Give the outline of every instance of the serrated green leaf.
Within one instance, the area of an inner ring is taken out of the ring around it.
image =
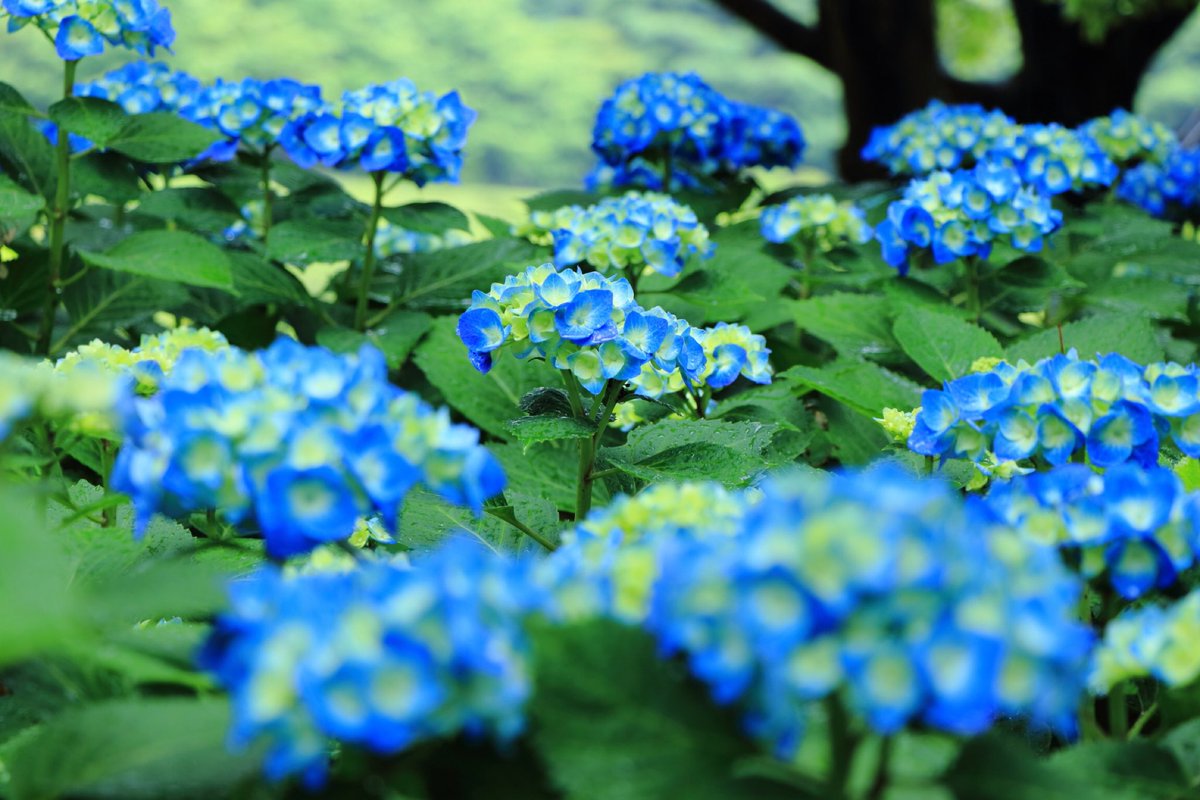
[[[456,317],[444,317],[436,319],[429,333],[413,354],[414,361],[451,406],[477,426],[498,437],[508,440],[515,438],[507,425],[508,421],[523,415],[519,407],[520,400],[526,393],[536,388],[560,382],[562,376],[545,362],[531,359],[519,360],[508,353],[498,354],[493,367],[486,375],[479,373],[469,362],[466,349],[455,332]]]
[[[232,755],[225,743],[230,716],[228,700],[221,696],[200,699],[170,698],[115,700],[70,710],[44,724],[17,749],[8,764],[14,800],[81,795],[132,798],[157,798],[187,794],[224,794],[260,769],[261,752],[254,750]]]
[[[447,204],[438,202],[423,202],[382,209],[382,216],[389,222],[410,231],[422,233],[440,234],[450,230],[469,230],[470,220],[462,211]]]
[[[776,376],[776,380],[792,382],[803,390],[813,390],[825,395],[868,417],[878,417],[885,407],[910,409],[919,405],[921,388],[904,377],[869,362],[842,359],[820,367],[795,366]]]
[[[234,284],[240,304],[245,305],[272,303],[281,303],[297,305],[311,305],[313,301],[299,280],[286,269],[252,254],[230,251],[226,253],[230,260]]]
[[[91,266],[199,287],[213,288],[235,293],[230,259],[221,249],[195,234],[179,231],[160,230],[135,233],[104,253],[83,250],[79,255]]]
[[[197,232],[218,234],[242,218],[238,208],[217,189],[205,187],[162,189],[149,194],[138,205],[138,212],[165,221],[174,220]]]
[[[94,152],[74,160],[71,167],[72,192],[81,197],[91,195],[103,198],[113,203],[126,203],[139,199],[143,196],[143,191],[133,162],[116,153],[104,152]]]
[[[33,127],[25,116],[13,114],[0,114],[0,167],[25,188],[48,198],[54,197],[56,171],[54,149],[45,136]]]
[[[573,412],[568,394],[562,388],[552,387],[539,387],[523,395],[519,402],[519,406],[524,413],[531,416],[545,416],[568,417],[572,416]]]
[[[532,549],[542,551],[541,546],[509,524],[490,515],[475,517],[469,509],[455,505],[422,488],[416,488],[406,496],[401,512],[398,532],[396,537],[398,544],[417,552],[426,551],[440,546],[448,536],[472,536],[480,545],[496,551],[519,552]],[[518,519],[551,541],[557,541],[559,524],[558,508],[547,498],[510,490],[503,495]]]
[[[128,123],[130,117],[119,104],[96,97],[70,97],[55,103],[48,108],[48,116],[55,124],[70,133],[86,138],[96,147],[104,148],[119,134]]]
[[[152,112],[130,116],[123,128],[108,141],[108,148],[141,162],[153,164],[173,164],[197,157],[222,137],[216,132],[169,112]]]
[[[379,349],[384,355],[390,369],[397,369],[403,365],[418,342],[433,324],[433,318],[421,312],[399,311],[392,313],[378,325],[364,333],[347,328],[325,328],[317,333],[317,340],[319,344],[337,352],[350,353],[355,352],[364,344],[368,343]]]
[[[978,326],[953,316],[915,307],[904,310],[897,318],[893,329],[897,341],[917,365],[936,381],[940,382],[952,380],[968,373],[973,362],[982,357],[1003,358],[1004,350],[992,334]]]
[[[45,206],[45,198],[25,190],[6,176],[0,175],[0,241],[9,241],[27,230],[36,220],[38,215]]]
[[[685,797],[689,800],[768,800],[796,796],[795,790],[759,778],[735,776],[735,763],[758,752],[739,732],[739,724],[731,710],[718,708],[679,663],[659,659],[653,639],[641,631],[606,621],[580,625],[535,628],[534,651],[538,666],[534,697],[530,705],[532,738],[553,779],[566,797],[593,800],[658,800],[669,797]]]
[[[900,347],[893,336],[890,322],[891,314],[889,304],[885,298],[872,295],[836,293],[799,301],[794,304],[796,326],[832,345],[843,356],[885,359],[895,357]]]
[[[170,310],[187,300],[187,290],[175,282],[155,280],[107,270],[93,270],[66,288],[63,293],[63,302],[70,319],[70,326],[58,335],[54,349],[55,355],[82,338],[110,334],[114,328],[149,318],[158,310]]]
[[[1149,320],[1138,315],[1099,315],[1084,320],[1065,324],[1062,331],[1063,345],[1067,350],[1076,349],[1081,358],[1091,358],[1098,354],[1119,353],[1138,363],[1147,364],[1164,359],[1164,351]],[[1060,352],[1059,334],[1057,329],[1048,329],[1032,335],[1009,346],[1006,353],[1009,360],[1024,359],[1032,363]]]
[[[517,494],[547,499],[560,511],[574,513],[579,450],[576,442],[558,441],[525,446],[517,442],[490,445],[489,448],[499,459],[506,473],[509,488],[505,496]],[[611,494],[602,482],[593,485],[593,507],[600,507],[606,504]]]
[[[1040,310],[1045,308],[1051,295],[1068,293],[1074,294],[1085,288],[1085,284],[1075,279],[1058,262],[1035,256],[1022,256],[998,269],[992,270],[982,282],[980,291],[986,308],[1001,308],[1011,312]]]
[[[363,256],[363,227],[350,221],[307,219],[303,220],[290,220],[274,226],[271,230],[268,252],[272,259],[300,266],[312,263],[328,263],[354,260]]]
[[[548,260],[548,255],[544,249],[519,239],[493,239],[427,253],[407,255],[383,261],[383,271],[373,287],[377,293],[390,299],[393,306],[413,308],[466,308],[473,290],[487,290],[491,283],[503,281],[507,276]]]
[[[517,440],[526,445],[550,441],[585,439],[589,438],[595,434],[596,428],[593,424],[573,417],[551,416],[528,416],[511,420],[508,424],[509,430]]]

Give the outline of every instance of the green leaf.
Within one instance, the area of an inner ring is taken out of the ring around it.
[[[294,305],[310,305],[313,301],[299,280],[284,267],[267,261],[256,255],[235,251],[228,251],[226,255],[230,258],[234,285],[241,305],[252,305],[270,303],[282,303]]]
[[[135,233],[104,253],[83,251],[80,255],[91,266],[194,286],[221,289],[235,294],[230,260],[221,249],[197,235],[181,231],[160,230]]]
[[[229,702],[224,696],[198,699],[166,698],[108,701],[68,711],[48,722],[22,742],[8,763],[14,800],[80,795],[131,798],[156,798],[185,795],[226,795],[234,785],[255,775],[260,768],[261,753],[254,750],[233,755],[225,744],[230,719]]]
[[[680,663],[659,658],[653,638],[641,631],[609,622],[594,622],[583,625],[538,627],[534,632],[534,654],[538,665],[534,696],[529,708],[533,740],[553,780],[568,798],[594,800],[658,800],[675,797],[697,800],[741,800],[795,797],[795,791],[761,779],[735,777],[735,763],[755,755],[758,749],[740,735],[735,712],[717,707]]]
[[[1087,742],[1060,752],[1047,759],[1040,759],[1018,742],[999,736],[987,736],[969,741],[945,778],[945,782],[961,797],[984,800],[1182,800],[1189,796],[1188,782],[1178,762],[1169,750],[1149,742]]]
[[[13,86],[0,81],[0,114],[9,114],[21,116],[42,116]]]
[[[765,470],[794,460],[808,443],[781,437],[779,441],[788,445],[784,450],[776,450],[777,437],[784,431],[778,425],[755,422],[730,422],[715,420],[664,420],[653,424],[638,426],[629,435],[625,446],[601,450],[602,460],[631,476],[649,482],[672,480],[714,480],[733,487],[746,485]]]
[[[1190,784],[1194,787],[1200,787],[1200,718],[1195,718],[1172,729],[1159,740],[1160,744],[1172,752],[1181,766]]]
[[[397,539],[399,544],[419,553],[440,546],[448,536],[472,536],[480,545],[492,550],[512,552],[534,549],[544,552],[541,546],[509,524],[490,515],[475,517],[469,509],[452,504],[433,493],[419,487],[407,494],[402,508]],[[560,526],[558,508],[547,498],[509,490],[504,495],[510,508],[522,522],[553,541],[557,540],[557,530]]]
[[[0,175],[0,241],[10,240],[27,230],[36,220],[38,215],[45,206],[44,198],[25,190],[6,176]]]
[[[172,282],[155,280],[107,270],[93,270],[64,289],[62,297],[71,324],[56,340],[55,354],[82,338],[91,338],[97,335],[111,335],[112,329],[147,319],[159,310],[170,310],[187,301],[187,291],[182,285]]]
[[[508,428],[516,439],[527,446],[542,442],[563,440],[586,439],[594,435],[596,430],[595,425],[573,417],[553,416],[528,416],[512,420],[508,424]]]
[[[837,293],[799,301],[794,304],[796,325],[833,346],[841,355],[879,359],[889,359],[900,351],[890,325],[891,312],[889,302],[883,297],[870,295]]]
[[[109,148],[138,161],[154,164],[173,164],[197,157],[222,137],[216,132],[169,112],[153,112],[131,116],[124,127],[108,143]]]
[[[506,490],[506,496],[519,494],[546,499],[563,512],[574,513],[577,471],[579,459],[577,443],[566,441],[555,441],[525,446],[517,442],[492,445],[488,447],[499,459],[506,473],[510,490]],[[598,483],[593,486],[593,507],[601,507],[608,501],[610,494],[605,484]]]
[[[492,239],[457,247],[426,253],[407,255],[383,261],[383,270],[374,287],[379,293],[390,298],[393,306],[413,308],[466,308],[473,290],[487,290],[491,283],[503,281],[507,276],[548,260],[545,250],[520,239]]]
[[[804,390],[813,390],[839,401],[859,413],[872,418],[880,416],[883,408],[911,409],[919,405],[921,388],[904,377],[869,362],[840,359],[821,367],[796,366],[778,375],[776,379],[792,382]]]
[[[238,208],[218,190],[210,187],[191,187],[159,190],[149,194],[138,204],[138,212],[165,221],[176,221],[195,231],[213,234],[219,234],[242,218]]]
[[[436,319],[427,337],[416,349],[413,357],[416,364],[445,399],[447,403],[478,427],[502,439],[511,440],[515,438],[506,423],[522,415],[519,404],[522,397],[533,389],[561,382],[559,373],[543,361],[530,359],[519,360],[506,352],[497,354],[494,365],[486,375],[479,373],[469,362],[466,349],[455,332],[457,321],[453,316]]]
[[[1081,358],[1092,358],[1097,354],[1120,353],[1141,365],[1163,360],[1164,350],[1157,337],[1153,326],[1144,316],[1128,315],[1098,315],[1081,321],[1065,324],[1062,331],[1064,348],[1077,350]],[[1023,359],[1032,362],[1060,353],[1059,334],[1057,329],[1047,329],[1008,346],[1007,355],[1009,360]]]
[[[360,258],[364,251],[362,227],[350,221],[306,219],[287,221],[274,226],[271,230],[268,252],[272,259],[298,265],[351,261]]]
[[[95,147],[104,148],[118,135],[129,122],[129,116],[119,104],[96,97],[70,97],[51,105],[48,111],[49,118],[57,125],[68,132],[88,139]]]
[[[606,195],[602,193],[596,193],[577,190],[548,190],[524,200],[525,205],[532,211],[552,211],[562,207],[572,205],[589,206],[598,202]]]
[[[406,230],[420,233],[441,234],[448,230],[469,230],[470,221],[464,213],[450,205],[438,202],[411,203],[403,206],[382,209],[382,216],[389,222]]]
[[[26,117],[13,114],[0,114],[0,167],[25,188],[48,198],[53,197],[56,180],[55,153],[54,148],[42,133],[34,128]]]
[[[917,307],[904,310],[898,317],[893,328],[896,338],[905,351],[930,377],[939,382],[952,380],[968,373],[973,362],[980,357],[1002,358],[1005,352],[994,336],[979,326],[952,316]]]
[[[371,344],[384,353],[389,369],[398,369],[405,363],[416,344],[433,324],[433,318],[421,312],[397,311],[388,316],[383,322],[365,333],[346,328],[325,328],[317,333],[317,343],[337,352],[348,353],[356,352],[365,342]]]
[[[560,417],[570,417],[573,413],[568,395],[564,389],[553,387],[540,387],[527,393],[520,399],[519,404],[522,411],[531,416],[541,416],[546,415]]]
[[[73,161],[71,169],[72,192],[81,197],[92,195],[103,198],[113,203],[127,203],[143,197],[143,192],[134,163],[119,154],[108,152],[94,152]]]
[[[1046,308],[1048,300],[1053,294],[1077,293],[1087,285],[1075,279],[1057,262],[1034,256],[1023,256],[993,271],[982,281],[981,292],[986,308],[1002,308],[1012,311],[1034,311]]]

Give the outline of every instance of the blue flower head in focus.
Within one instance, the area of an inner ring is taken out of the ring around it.
[[[999,138],[1017,126],[1016,121],[999,111],[989,111],[978,105],[951,106],[935,100],[925,108],[909,114],[893,125],[874,129],[862,155],[865,160],[882,164],[894,175],[924,176],[934,172],[973,168]]]
[[[10,32],[33,24],[54,41],[59,57],[67,61],[76,61],[88,56],[100,55],[109,46],[130,49],[152,58],[159,47],[170,50],[175,38],[169,11],[158,4],[157,0],[3,0],[2,8],[9,18],[8,25]]]

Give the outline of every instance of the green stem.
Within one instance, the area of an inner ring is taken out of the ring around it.
[[[1122,740],[1127,737],[1129,725],[1128,716],[1128,708],[1126,700],[1126,683],[1122,682],[1112,687],[1108,695],[1108,716],[1109,734],[1112,739]]]
[[[484,508],[485,512],[505,522],[533,540],[548,551],[552,552],[558,548],[549,540],[522,522],[514,515],[510,517],[499,513],[496,509],[490,508]]]
[[[883,797],[888,785],[890,764],[893,752],[894,740],[892,736],[882,738],[874,775],[871,786],[866,795],[866,800],[878,800]]]
[[[268,247],[270,234],[273,223],[274,194],[271,188],[271,165],[272,145],[267,145],[264,151],[261,168],[263,197],[262,225],[261,236],[264,248]]]
[[[1158,710],[1158,703],[1156,701],[1143,711],[1138,718],[1129,729],[1127,736],[1128,740],[1136,739]]]
[[[55,197],[51,213],[49,241],[49,268],[44,315],[41,321],[36,352],[45,356],[49,355],[55,317],[59,301],[59,283],[65,258],[65,227],[70,197],[70,153],[69,134],[63,126],[58,125],[56,148],[57,178]],[[73,97],[77,61],[64,61],[63,100]]]
[[[585,417],[578,383],[573,374],[568,369],[561,370],[567,390],[569,400],[573,414],[576,418],[581,419]]]
[[[814,258],[814,248],[811,243],[806,243],[803,247],[803,255],[804,259],[802,267],[802,271],[800,293],[801,299],[811,298],[812,290],[813,264]]]
[[[971,314],[974,322],[978,323],[981,316],[980,285],[980,262],[977,256],[970,256],[965,261],[967,284],[967,307]]]
[[[366,246],[356,308],[355,321],[355,328],[361,331],[365,329],[365,325],[370,287],[376,263],[375,245],[378,228],[382,210],[383,196],[383,181],[386,173],[380,172],[372,173],[374,185],[374,200],[372,213],[368,225],[366,235]]]
[[[101,482],[107,493],[110,489],[110,480],[114,458],[114,444],[106,440],[101,440]],[[102,512],[102,527],[107,528],[113,527],[116,521],[115,510],[112,506],[106,506]]]
[[[847,788],[855,746],[855,742],[850,732],[848,715],[839,697],[832,693],[825,702],[828,719],[828,730],[830,750],[829,797],[833,800],[844,800],[847,796]]]

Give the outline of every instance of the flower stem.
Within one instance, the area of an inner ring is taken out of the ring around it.
[[[1129,724],[1128,717],[1128,709],[1126,699],[1126,682],[1121,682],[1111,688],[1108,697],[1108,718],[1109,734],[1112,739],[1123,740],[1127,737]]]
[[[366,241],[362,272],[357,301],[355,317],[355,328],[361,331],[365,329],[365,325],[370,287],[376,263],[375,243],[382,210],[383,194],[383,183],[385,172],[374,172],[372,176],[374,184],[374,200],[372,212],[366,232]]]
[[[521,521],[516,517],[515,512],[511,515],[506,515],[502,513],[497,509],[485,507],[485,512],[503,521],[531,539],[548,551],[552,552],[557,549],[554,543]]]
[[[967,307],[971,314],[973,321],[978,323],[981,316],[980,285],[980,259],[975,256],[969,256],[965,261],[967,284]]]
[[[49,274],[47,280],[46,302],[35,352],[45,356],[49,356],[54,323],[59,299],[59,282],[65,257],[65,227],[70,196],[70,149],[69,134],[63,126],[59,124],[57,132],[56,150],[57,180],[55,196],[50,219],[49,246]],[[79,61],[64,61],[63,100],[73,97],[76,71]]]
[[[881,739],[877,763],[872,783],[866,795],[866,800],[878,800],[883,797],[889,782],[889,771],[894,742],[893,737],[886,736]]]
[[[853,738],[849,729],[849,718],[840,698],[834,693],[826,698],[825,704],[828,720],[828,731],[830,750],[829,795],[830,800],[842,800],[847,797],[847,787],[856,743]]]
[[[270,234],[273,223],[274,194],[271,188],[271,165],[272,145],[267,145],[263,153],[261,168],[261,175],[263,195],[262,225],[261,236],[264,248],[268,247]]]

